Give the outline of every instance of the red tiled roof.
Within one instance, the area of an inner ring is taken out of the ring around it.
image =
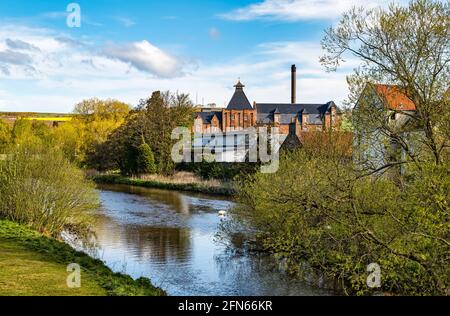
[[[416,110],[416,107],[413,101],[406,96],[403,92],[401,92],[399,87],[394,85],[374,84],[375,91],[384,99],[391,110],[395,110],[412,111]]]

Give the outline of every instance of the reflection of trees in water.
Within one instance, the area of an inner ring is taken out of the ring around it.
[[[234,288],[239,289],[240,292],[235,294],[240,294],[244,293],[247,295],[256,294],[261,295],[270,294],[263,290],[267,288],[266,279],[270,279],[271,269],[272,267],[268,266],[269,262],[258,256],[251,257],[247,254],[239,254],[232,250],[230,250],[223,254],[215,257],[215,263],[218,269],[220,279],[227,283],[232,284]]]
[[[122,254],[131,254],[139,258],[140,261],[152,259],[153,262],[164,263],[171,261],[183,262],[191,258],[192,248],[190,230],[185,228],[159,228],[135,225],[126,225],[114,223],[108,217],[101,217],[97,223],[96,233],[98,241],[100,245],[110,245],[117,249],[123,249]],[[120,260],[124,258],[116,258]]]
[[[220,279],[238,289],[237,295],[312,295],[325,292],[317,288],[313,288],[305,282],[285,272],[283,262],[277,260],[269,255],[262,254],[238,253],[232,250],[228,250],[225,254],[215,257],[215,262],[219,272]]]
[[[116,185],[118,184],[111,185],[103,184],[98,186],[105,190],[117,192],[134,194],[146,197],[150,199],[155,202],[162,203],[169,206],[179,213],[185,214],[189,214],[189,204],[185,196],[175,191],[161,190],[157,189],[153,189],[135,186],[123,185]]]

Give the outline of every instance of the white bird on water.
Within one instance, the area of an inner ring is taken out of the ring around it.
[[[227,212],[224,210],[222,210],[218,212],[219,217],[226,217],[227,216]]]

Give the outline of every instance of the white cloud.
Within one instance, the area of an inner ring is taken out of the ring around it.
[[[135,106],[141,98],[148,97],[154,90],[169,90],[189,93],[193,99],[198,95],[198,100],[223,106],[227,104],[234,90],[233,86],[239,77],[246,86],[245,90],[250,101],[265,102],[290,102],[290,65],[296,62],[298,69],[298,102],[324,103],[331,100],[340,103],[346,96],[347,90],[345,77],[357,63],[351,59],[346,67],[335,73],[327,73],[319,62],[319,57],[323,54],[319,42],[284,42],[264,43],[258,46],[254,50],[223,63],[198,63],[194,69],[189,63],[184,63],[147,41],[124,44],[109,43],[105,48],[92,45],[49,30],[18,27],[1,27],[0,32],[0,52],[14,51],[5,43],[7,38],[23,41],[38,48],[38,50],[20,52],[29,56],[27,67],[20,64],[4,63],[0,62],[0,85],[4,91],[0,96],[1,110],[11,111],[70,112],[75,104],[83,99],[92,97],[107,98],[117,98]],[[7,72],[3,71],[1,67],[7,67]]]
[[[167,53],[145,40],[144,41],[121,45],[122,44],[117,44],[109,43],[104,49],[104,53],[108,56],[115,58],[124,62],[129,63],[139,70],[162,77],[166,77],[166,78],[179,76],[181,73],[182,63],[176,58]]]
[[[32,60],[30,56],[26,54],[19,52],[13,51],[8,49],[4,51],[0,51],[0,63],[6,64],[17,65],[27,65],[31,64]]]
[[[125,17],[117,17],[116,20],[120,22],[123,26],[127,27],[131,27],[136,25],[136,22],[133,20],[129,18]]]
[[[363,6],[366,8],[384,5],[391,2],[390,0],[264,0],[264,1],[231,11],[220,15],[222,17],[229,20],[242,21],[246,21],[258,19],[268,19],[288,21],[294,21],[320,19],[334,19],[339,18],[341,13],[350,9],[354,6]],[[396,2],[404,3],[408,0],[400,0]]]
[[[26,50],[35,51],[40,49],[29,43],[19,40],[13,40],[8,38],[8,39],[5,40],[6,45],[10,47],[9,48],[13,49],[22,50]]]

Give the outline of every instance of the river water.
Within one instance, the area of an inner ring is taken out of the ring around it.
[[[97,249],[90,253],[102,260],[114,271],[128,274],[135,278],[143,276],[149,278],[153,284],[162,288],[170,295],[221,295],[226,296],[305,295],[326,295],[330,293],[287,276],[272,257],[265,255],[243,254],[232,251],[216,238],[221,219],[217,213],[222,210],[229,210],[234,204],[229,200],[210,196],[120,185],[99,185],[99,190],[102,204],[95,227]]]

